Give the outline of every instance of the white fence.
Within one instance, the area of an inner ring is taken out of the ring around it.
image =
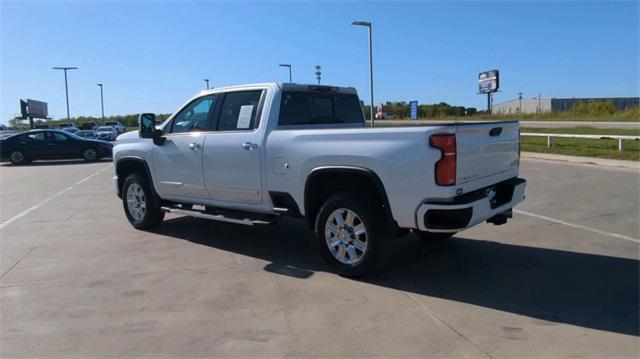
[[[542,137],[547,137],[547,146],[550,147],[552,146],[552,138],[556,137],[565,138],[572,138],[595,139],[611,139],[618,140],[618,150],[621,151],[624,149],[624,140],[640,140],[640,136],[611,135],[591,135],[569,134],[538,133],[521,133],[521,136]]]

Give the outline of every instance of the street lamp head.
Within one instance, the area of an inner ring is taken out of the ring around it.
[[[289,64],[279,64],[279,66],[284,67],[291,67],[291,65]]]
[[[354,21],[353,20],[352,25],[359,26],[364,26],[371,27],[371,22],[361,21]]]
[[[74,70],[79,68],[77,67],[52,67],[52,69],[61,70]]]
[[[97,87],[98,86],[102,87],[104,85],[101,83],[97,83]]]

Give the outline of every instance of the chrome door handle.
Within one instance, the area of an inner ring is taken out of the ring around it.
[[[201,146],[199,144],[195,143],[192,143],[188,145],[189,149],[194,150],[196,150],[200,148]]]
[[[256,143],[246,142],[242,144],[242,148],[246,150],[253,150],[257,148],[259,146]]]

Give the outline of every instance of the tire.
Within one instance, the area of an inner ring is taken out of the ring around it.
[[[82,151],[82,157],[85,161],[90,162],[95,161],[99,158],[98,156],[98,152],[93,148],[87,148]]]
[[[445,240],[450,238],[456,234],[456,232],[443,233],[439,233],[424,231],[414,230],[413,232],[420,238],[423,240],[428,241],[440,241]]]
[[[15,165],[18,165],[23,164],[27,162],[26,156],[25,156],[24,152],[17,150],[10,152],[9,158],[10,162]]]
[[[343,192],[332,196],[326,200],[318,212],[315,222],[315,234],[320,247],[323,259],[341,275],[349,277],[358,277],[372,272],[375,268],[377,261],[379,248],[382,243],[389,235],[382,209],[366,196],[347,192]],[[339,217],[344,222],[340,225]]]
[[[144,230],[151,229],[156,227],[161,224],[164,218],[164,212],[161,211],[160,205],[155,199],[150,185],[146,177],[138,173],[133,173],[126,178],[123,187],[122,194],[123,207],[128,220],[134,228]]]

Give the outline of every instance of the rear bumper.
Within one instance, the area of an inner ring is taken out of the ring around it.
[[[526,180],[519,178],[512,179],[459,196],[449,201],[442,201],[426,202],[419,206],[417,213],[417,225],[420,230],[434,232],[458,232],[490,219],[505,212],[509,213],[514,206],[523,201],[525,197],[524,193],[526,185]]]

